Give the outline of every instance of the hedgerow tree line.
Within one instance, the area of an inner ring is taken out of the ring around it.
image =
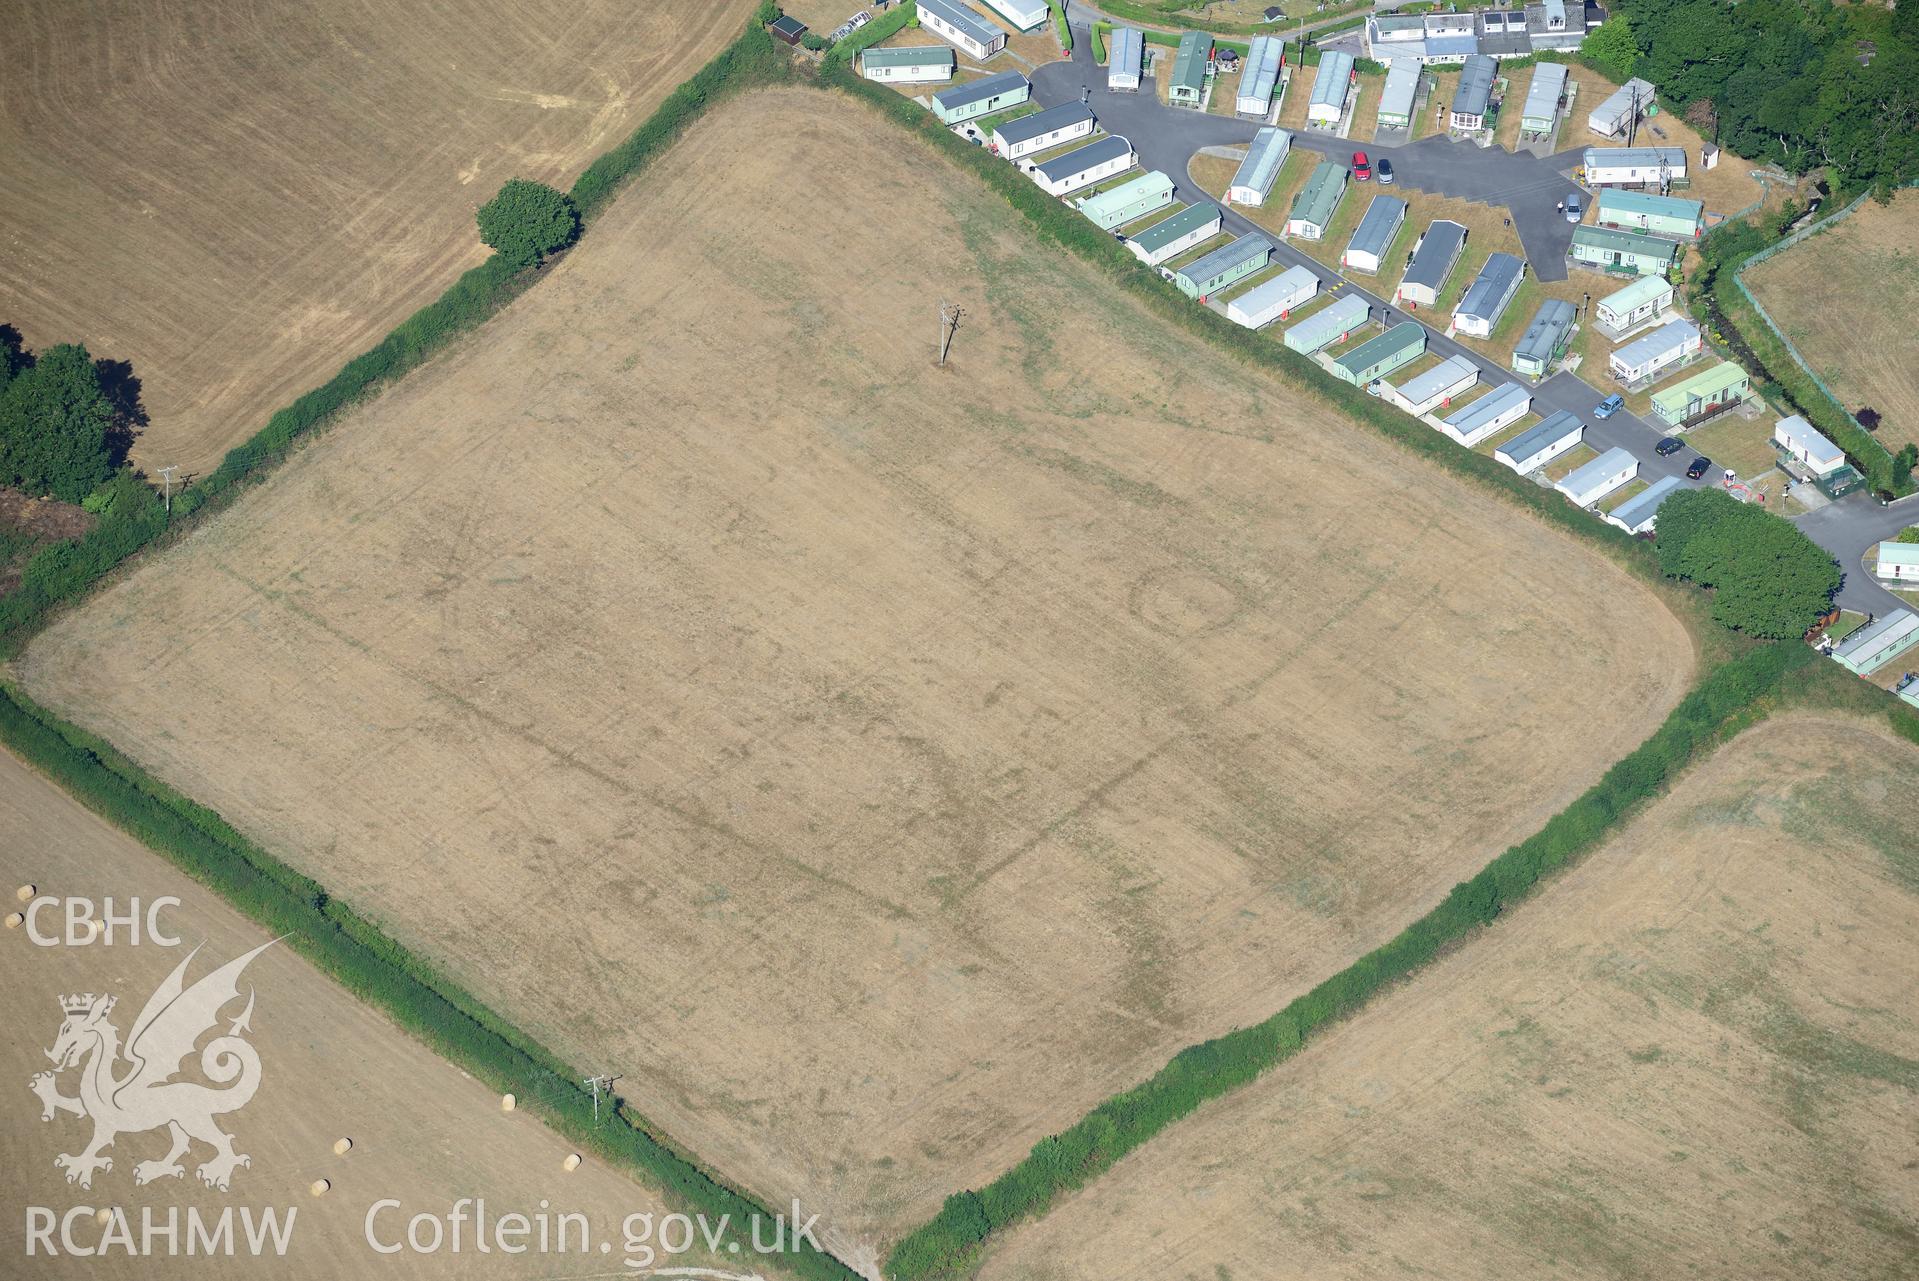
[[[1581,53],[1620,78],[1637,75],[1653,83],[1667,107],[1682,113],[1706,135],[1740,156],[1797,174],[1824,167],[1852,191],[1874,186],[1882,192],[1919,178],[1919,5],[1880,6],[1792,0],[1620,0],[1613,17],[1588,37]]]

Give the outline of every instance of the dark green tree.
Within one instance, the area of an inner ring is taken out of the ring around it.
[[[1633,75],[1639,57],[1628,19],[1623,16],[1613,16],[1588,34],[1579,51],[1586,60],[1623,82]]]
[[[571,198],[544,184],[518,178],[506,181],[495,198],[476,211],[482,241],[497,251],[515,269],[539,264],[547,256],[574,241],[580,229],[579,216]]]
[[[1696,490],[1673,495],[1659,510],[1656,546],[1663,572],[1714,589],[1713,617],[1727,628],[1758,637],[1782,638],[1802,635],[1827,608],[1842,579],[1837,563],[1793,525],[1757,507],[1745,505],[1720,490]]]
[[[50,493],[63,501],[78,502],[109,477],[113,468],[108,454],[108,434],[113,424],[113,409],[88,350],[78,344],[62,344],[46,350],[33,364],[19,371],[0,393],[0,480],[36,495]]]
[[[1908,443],[1893,456],[1891,476],[1895,488],[1903,490],[1909,482],[1916,466],[1919,466],[1919,446]]]

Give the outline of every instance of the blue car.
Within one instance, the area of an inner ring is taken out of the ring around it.
[[[1598,405],[1593,411],[1594,417],[1602,420],[1608,418],[1624,406],[1623,397],[1617,393],[1609,396]]]

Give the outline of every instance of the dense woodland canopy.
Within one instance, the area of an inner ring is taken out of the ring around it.
[[[1824,166],[1847,188],[1890,187],[1919,180],[1919,3],[1904,3],[1896,10],[1873,4],[1839,5],[1821,0],[1619,0],[1614,18],[1587,40],[1586,54],[1618,75],[1639,75],[1657,86],[1667,107],[1680,112],[1737,155],[1797,173]]]

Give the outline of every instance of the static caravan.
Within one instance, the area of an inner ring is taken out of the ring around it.
[[[1166,219],[1134,234],[1127,242],[1128,248],[1149,266],[1155,266],[1209,239],[1220,231],[1223,219],[1221,209],[1209,202],[1183,208]]]
[[[936,92],[931,97],[932,110],[941,121],[949,125],[996,112],[1024,103],[1030,99],[1030,84],[1022,74],[1012,71],[1005,71]]]
[[[956,64],[954,50],[948,45],[932,45],[888,48],[869,48],[860,53],[860,73],[867,79],[890,83],[925,83],[946,81],[952,79]]]
[[[1422,416],[1436,409],[1444,407],[1478,383],[1479,371],[1477,364],[1464,355],[1455,355],[1397,385],[1389,385],[1383,389],[1387,399],[1414,416]]]
[[[1102,229],[1111,230],[1170,206],[1174,197],[1175,183],[1162,172],[1154,171],[1139,176],[1096,195],[1079,198],[1076,203],[1081,212]]]
[[[1212,37],[1206,33],[1189,30],[1182,34],[1176,53],[1173,67],[1168,83],[1168,101],[1170,105],[1197,108],[1203,105],[1206,80],[1213,52]]]
[[[1237,113],[1244,116],[1265,117],[1270,111],[1284,62],[1284,41],[1278,36],[1259,36],[1252,41],[1240,76],[1235,105]]]
[[[1573,264],[1608,273],[1644,276],[1665,275],[1677,258],[1679,247],[1675,242],[1629,232],[1590,226],[1581,226],[1574,229],[1567,259]]]
[[[1654,392],[1651,398],[1650,417],[1662,427],[1677,429],[1692,426],[1742,404],[1751,392],[1750,379],[1745,370],[1738,365],[1723,361],[1682,382]]]
[[[1077,102],[1056,106],[999,124],[991,131],[990,140],[994,150],[1008,160],[1042,152],[1075,140],[1092,136],[1096,118],[1089,108]]]
[[[984,0],[988,5],[1017,29],[1023,32],[1036,31],[1047,22],[1049,12],[1048,5],[1042,0]]]
[[[1344,165],[1328,160],[1320,163],[1293,202],[1286,227],[1288,234],[1314,240],[1322,239],[1345,193],[1349,172]]]
[[[1259,207],[1263,204],[1292,145],[1293,135],[1287,130],[1270,127],[1258,130],[1227,191],[1227,202]]]
[[[1609,138],[1624,137],[1635,119],[1643,117],[1654,101],[1655,90],[1653,85],[1641,79],[1629,79],[1589,114],[1589,127],[1593,132]]]
[[[1660,190],[1673,183],[1684,183],[1687,179],[1686,154],[1683,148],[1666,146],[1608,148],[1588,147],[1583,156],[1584,182],[1595,188],[1614,186]]]
[[[1453,314],[1453,325],[1458,332],[1481,338],[1489,338],[1524,278],[1525,262],[1514,255],[1498,252],[1492,254],[1470,286]]]
[[[1249,233],[1220,248],[1211,251],[1187,265],[1169,273],[1174,284],[1189,297],[1204,301],[1211,295],[1264,269],[1270,260],[1274,245],[1264,235]]]
[[[1356,78],[1355,61],[1351,54],[1334,50],[1322,50],[1307,111],[1308,124],[1318,123],[1330,128],[1336,127],[1343,114],[1351,83]]]
[[[1564,96],[1568,77],[1568,69],[1564,64],[1553,62],[1540,62],[1535,64],[1533,77],[1523,104],[1521,114],[1521,134],[1541,137],[1551,134],[1556,125],[1560,104]]]
[[[1608,371],[1614,379],[1629,389],[1638,389],[1691,362],[1703,349],[1702,337],[1697,327],[1686,320],[1674,320],[1614,350],[1608,358]]]
[[[1633,536],[1653,531],[1656,525],[1657,511],[1666,499],[1683,487],[1680,478],[1669,476],[1654,482],[1644,491],[1621,504],[1602,518]]]
[[[1704,229],[1704,205],[1700,201],[1620,188],[1602,188],[1598,194],[1596,220],[1597,226],[1683,241],[1697,238]]]
[[[1129,141],[1124,136],[1108,135],[1065,154],[1033,166],[1030,172],[1035,181],[1051,195],[1062,196],[1131,168],[1136,160]]]
[[[917,14],[922,26],[975,59],[983,61],[992,58],[1005,48],[1007,33],[980,13],[958,0],[918,0]]]
[[[1896,609],[1884,617],[1857,630],[1840,643],[1832,652],[1832,659],[1859,675],[1868,675],[1919,643],[1919,616],[1907,609]]]
[[[1427,331],[1423,326],[1411,321],[1403,321],[1331,360],[1331,370],[1338,378],[1364,388],[1418,358],[1426,351]]]
[[[1476,52],[1465,60],[1450,109],[1449,126],[1454,132],[1477,133],[1486,129],[1492,94],[1497,76],[1497,63],[1492,57]]]
[[[1624,448],[1614,447],[1573,471],[1554,486],[1578,507],[1587,507],[1599,501],[1636,477],[1639,467],[1638,459]]]
[[[1376,275],[1404,221],[1408,208],[1407,202],[1394,197],[1381,194],[1374,197],[1341,258],[1342,264],[1356,270]]]
[[[1411,127],[1421,78],[1422,63],[1412,58],[1396,58],[1390,62],[1377,117],[1378,125],[1387,128],[1407,129]]]
[[[1800,415],[1793,415],[1776,421],[1772,442],[1780,454],[1797,462],[1802,470],[1815,477],[1827,477],[1847,467],[1844,451]]]
[[[1370,306],[1364,297],[1356,294],[1347,294],[1336,299],[1327,306],[1284,331],[1282,339],[1286,347],[1302,354],[1310,355],[1347,339],[1355,331],[1367,323],[1370,315]]]
[[[1439,429],[1458,444],[1472,448],[1519,420],[1531,407],[1532,393],[1519,383],[1505,383],[1452,413],[1439,424]]]
[[[1466,227],[1454,221],[1442,219],[1431,223],[1416,245],[1405,273],[1395,295],[1395,299],[1411,307],[1434,306],[1465,245],[1468,232]]]
[[[1878,578],[1890,582],[1919,584],[1919,544],[1903,543],[1889,540],[1879,543],[1877,551],[1875,573]]]
[[[1308,267],[1296,266],[1257,286],[1227,303],[1228,318],[1249,329],[1257,329],[1276,320],[1285,319],[1291,311],[1317,295],[1320,283],[1319,276]]]
[[[1494,449],[1494,458],[1521,475],[1528,475],[1580,444],[1583,440],[1584,424],[1575,414],[1560,410]]]
[[[1671,305],[1674,297],[1674,286],[1662,276],[1641,278],[1595,303],[1595,325],[1599,332],[1614,341],[1657,317]]]
[[[1106,41],[1109,55],[1107,89],[1113,92],[1137,92],[1141,87],[1144,59],[1144,41],[1142,31],[1128,27],[1117,27],[1109,35]]]
[[[1576,322],[1576,309],[1570,302],[1559,299],[1548,299],[1539,307],[1515,347],[1511,364],[1514,371],[1535,379],[1544,377],[1551,367],[1566,351]]]

